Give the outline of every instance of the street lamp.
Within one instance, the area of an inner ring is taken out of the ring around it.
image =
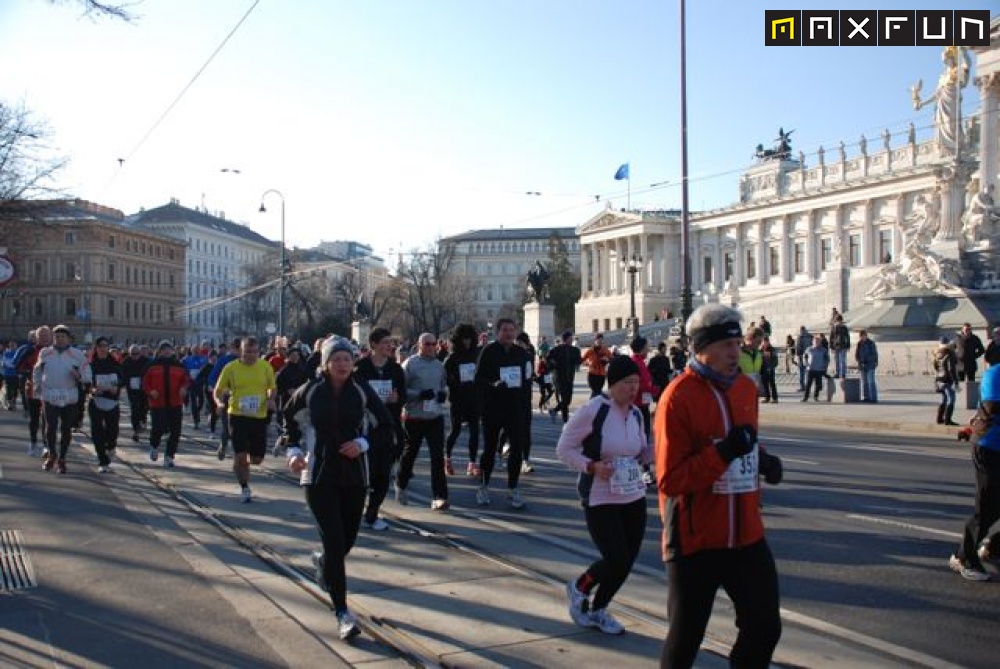
[[[267,196],[271,194],[277,195],[281,201],[281,242],[279,266],[278,320],[277,327],[277,335],[284,335],[284,299],[286,268],[285,243],[285,199],[283,195],[280,191],[273,189],[268,189],[262,194],[259,212],[264,213],[267,211],[264,201]]]
[[[682,335],[685,334],[686,324],[692,312],[691,279],[691,266],[689,252],[689,218],[688,143],[686,81],[686,13],[685,0],[679,0],[680,22],[680,82],[681,166],[682,201],[681,210],[681,259],[682,267],[681,296],[681,319]]]
[[[633,253],[631,258],[625,258],[621,259],[620,264],[623,270],[628,273],[629,277],[630,301],[630,330],[633,337],[638,336],[638,319],[636,313],[635,297],[636,289],[636,275],[642,270],[643,262],[641,255]]]

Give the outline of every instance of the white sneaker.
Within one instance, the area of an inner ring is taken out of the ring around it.
[[[336,615],[338,623],[338,632],[340,640],[348,640],[359,634],[361,630],[357,625],[357,621],[348,610]]]
[[[365,527],[372,530],[377,531],[385,531],[389,529],[389,525],[384,519],[380,518],[376,518],[376,520],[370,523],[366,521],[364,523]]]
[[[593,627],[595,624],[591,617],[589,610],[589,601],[587,596],[577,589],[575,579],[569,581],[566,586],[569,608],[569,614],[574,623],[582,627]]]
[[[502,458],[507,458],[510,450],[511,446],[509,442],[505,442],[502,446],[500,456]]]
[[[980,546],[977,552],[980,560],[996,564],[1000,564],[1000,556],[990,553],[988,544],[984,544]]]
[[[972,566],[959,560],[956,555],[952,555],[949,560],[949,566],[952,570],[961,575],[964,579],[972,581],[988,581],[990,578],[989,574],[985,572],[981,566]]]
[[[243,487],[241,493],[241,501],[244,503],[249,503],[253,500],[251,489],[248,487]]]
[[[158,459],[158,450],[155,448],[151,448],[149,452],[149,458],[152,462],[156,462]]]
[[[395,498],[396,502],[402,506],[408,506],[408,497],[407,490],[398,486],[398,483],[395,487]]]
[[[518,487],[507,489],[507,496],[510,506],[515,509],[522,509],[525,505],[525,504],[520,495]]]
[[[490,505],[491,501],[488,489],[484,484],[477,489],[476,497],[476,501],[478,505],[482,506],[486,506]]]
[[[102,465],[98,467],[98,471],[100,474],[104,474],[111,473],[111,470],[109,466],[105,465]]]
[[[621,623],[614,618],[606,608],[594,610],[590,613],[590,617],[594,626],[598,627],[603,633],[614,635],[619,635],[623,634],[625,630]]]
[[[521,473],[525,474],[529,474],[534,472],[534,468],[528,460],[523,460],[521,467]]]
[[[437,498],[432,501],[431,505],[431,509],[437,511],[442,511],[447,510],[450,506],[450,502],[446,499]]]

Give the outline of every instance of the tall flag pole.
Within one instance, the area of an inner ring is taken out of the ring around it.
[[[627,209],[631,211],[630,198],[630,166],[628,161],[619,167],[614,176],[615,180],[627,180]]]

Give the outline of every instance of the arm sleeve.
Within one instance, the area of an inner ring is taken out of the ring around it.
[[[664,398],[664,411],[658,411],[655,426],[656,441],[655,460],[658,490],[668,496],[677,496],[704,490],[712,485],[728,467],[712,444],[710,438],[700,439],[695,429],[696,416],[701,420],[713,420],[703,412],[697,413],[677,396],[676,385],[668,389],[668,396]]]

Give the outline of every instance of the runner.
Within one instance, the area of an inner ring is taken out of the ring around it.
[[[120,411],[119,400],[123,379],[122,366],[109,355],[110,343],[107,337],[101,336],[96,339],[91,365],[93,380],[90,400],[87,406],[91,427],[91,436],[99,461],[99,473],[110,473],[110,459],[116,448],[119,429]]]
[[[582,362],[580,351],[572,342],[572,332],[566,329],[561,336],[561,343],[554,347],[546,357],[548,370],[554,374],[557,402],[557,406],[549,412],[554,419],[556,413],[561,413],[564,424],[568,419],[569,407],[572,400],[574,382],[576,373]]]
[[[192,346],[187,354],[181,361],[188,372],[191,383],[187,396],[187,402],[189,406],[195,431],[200,429],[201,415],[204,403],[204,386],[199,384],[200,372],[208,363],[207,352]]]
[[[388,530],[389,526],[378,514],[389,488],[392,466],[398,459],[406,440],[401,417],[406,395],[406,381],[404,369],[395,361],[393,354],[394,342],[388,329],[375,327],[369,335],[370,356],[358,360],[354,370],[355,379],[359,382],[367,383],[385,405],[393,420],[387,431],[389,442],[386,447],[369,453],[370,473],[371,478],[364,518],[365,527],[378,531]]]
[[[431,510],[442,511],[449,508],[447,480],[444,465],[444,419],[442,414],[443,404],[447,397],[444,365],[437,357],[437,339],[432,333],[423,333],[418,338],[419,353],[406,359],[402,366],[406,376],[406,403],[403,413],[403,423],[407,438],[400,461],[396,484],[396,501],[402,505],[408,504],[407,486],[412,478],[414,465],[422,443],[426,439],[430,455],[432,499]]]
[[[184,399],[191,381],[187,371],[177,359],[172,341],[162,340],[157,349],[157,356],[148,366],[143,378],[142,389],[148,398],[151,416],[150,445],[149,459],[154,462],[158,461],[160,443],[163,435],[167,435],[166,452],[163,463],[164,468],[173,468],[182,430],[182,418]]]
[[[71,334],[69,328],[64,325],[58,325],[53,330],[54,344],[40,350],[33,374],[34,393],[42,399],[46,424],[45,435],[48,452],[43,467],[47,472],[55,467],[59,473],[66,473],[66,457],[71,438],[71,433],[77,419],[77,405],[80,382],[89,383],[91,379],[91,370],[83,353],[70,345]],[[56,438],[59,434],[59,447],[56,451]]]
[[[347,607],[345,558],[355,543],[365,501],[365,489],[368,484],[366,454],[370,449],[367,437],[369,426],[390,424],[392,417],[372,389],[351,379],[354,362],[352,348],[345,339],[329,339],[321,348],[320,377],[301,387],[294,393],[285,411],[286,435],[289,443],[288,467],[300,476],[308,505],[315,518],[324,550],[313,555],[319,584],[329,592],[338,624],[339,638],[346,640],[360,633],[356,620]]]
[[[241,489],[242,502],[252,502],[252,494],[249,484],[250,464],[259,465],[266,454],[267,442],[268,410],[273,411],[276,381],[273,369],[269,362],[260,358],[259,344],[255,337],[245,337],[240,344],[240,358],[231,362],[224,367],[215,386],[215,398],[219,405],[227,403],[234,456],[233,470]]]
[[[217,450],[217,458],[222,462],[225,458],[227,449],[231,436],[228,407],[226,403],[221,403],[216,399],[215,388],[222,371],[229,363],[238,359],[242,340],[237,338],[232,341],[231,349],[227,349],[224,343],[219,345],[218,358],[208,378],[208,387],[211,391],[215,409],[221,421],[221,430],[219,446]],[[214,423],[211,428],[214,433]]]
[[[28,331],[28,337],[27,341],[19,346],[15,354],[15,363],[19,378],[19,386],[21,395],[23,414],[27,419],[29,415],[27,386],[31,375],[32,367],[25,364],[25,357],[33,351],[37,352],[36,344],[37,340],[36,335],[36,330]]]
[[[43,442],[47,443],[45,436],[45,423],[43,419],[43,407],[40,393],[33,381],[33,371],[38,359],[40,351],[51,344],[51,331],[48,326],[43,325],[36,329],[29,339],[30,345],[28,349],[24,350],[18,364],[24,381],[25,397],[25,406],[28,413],[29,425],[29,437],[30,441],[27,454],[33,457],[39,455],[43,450],[38,444],[38,433],[41,426]]]
[[[607,610],[609,603],[628,577],[642,544],[646,526],[647,507],[640,465],[648,465],[652,458],[641,414],[631,403],[640,389],[640,370],[633,360],[624,356],[614,356],[607,369],[608,393],[591,400],[573,415],[562,431],[556,447],[557,456],[572,469],[580,472],[578,486],[588,530],[601,555],[582,575],[567,584],[570,618],[581,627],[595,627],[608,634],[623,634],[624,628]]]
[[[132,442],[140,443],[140,433],[145,427],[148,416],[148,399],[142,387],[142,380],[150,361],[142,354],[139,345],[132,345],[129,349],[129,354],[124,361],[122,367],[124,382],[130,407],[130,420],[132,428]]]
[[[474,383],[476,363],[481,349],[476,345],[477,335],[475,328],[468,324],[459,324],[454,328],[451,338],[451,352],[444,364],[450,400],[450,428],[446,443],[445,471],[449,475],[453,475],[452,453],[464,423],[468,425],[468,447],[469,459],[466,471],[468,476],[479,476],[478,458],[480,427],[480,407],[476,396]]]
[[[587,381],[591,391],[591,397],[595,397],[601,394],[605,383],[606,367],[611,357],[611,353],[608,348],[604,346],[603,334],[599,333],[595,337],[592,346],[583,353],[582,361],[588,370]]]

